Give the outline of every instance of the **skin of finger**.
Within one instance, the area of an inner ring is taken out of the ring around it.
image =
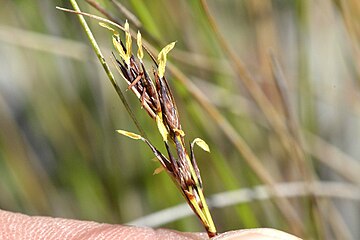
[[[154,230],[150,228],[105,224],[88,221],[83,221],[67,219],[47,217],[32,217],[22,214],[9,212],[0,210],[0,239],[12,240],[13,239],[20,240],[25,239],[29,240],[36,239],[49,239],[47,240],[58,239],[70,240],[79,239],[110,239],[146,239],[144,240],[160,239],[187,240],[185,239],[193,240],[208,239],[207,234],[203,233],[183,233],[171,230],[163,229]],[[261,240],[265,239],[270,240],[300,240],[296,237],[274,229],[249,229],[227,232],[212,239],[217,240]]]
[[[156,230],[149,228],[126,226],[119,225],[105,224],[88,221],[83,221],[67,219],[46,217],[32,217],[22,214],[9,212],[0,210],[0,239],[13,240],[20,240],[45,239],[49,240],[58,239],[67,240],[84,239],[95,240],[105,239],[109,240],[114,239],[143,239],[147,240],[158,239],[170,239],[177,240],[184,239],[194,240],[207,239],[207,235],[204,233],[192,234],[194,233],[183,233],[171,230],[161,229]]]
[[[281,231],[274,229],[263,228],[260,228],[256,229],[248,229],[233,231],[227,232],[216,237],[212,239],[214,240],[301,240],[301,239],[297,237]]]

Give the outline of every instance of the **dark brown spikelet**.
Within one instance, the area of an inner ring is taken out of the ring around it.
[[[202,222],[209,236],[212,237],[216,235],[216,229],[210,214],[203,192],[203,186],[198,166],[197,166],[193,149],[195,143],[205,150],[209,151],[205,142],[200,139],[195,139],[190,145],[190,157],[185,147],[184,140],[185,133],[182,130],[176,104],[168,83],[165,77],[166,58],[168,53],[174,46],[175,42],[169,44],[161,50],[156,61],[155,58],[150,55],[155,64],[153,71],[154,81],[150,77],[142,61],[143,57],[141,35],[138,31],[137,42],[138,47],[137,60],[131,52],[131,37],[129,31],[129,27],[126,21],[125,26],[125,32],[126,40],[125,44],[119,39],[119,34],[115,32],[113,38],[113,43],[122,60],[118,60],[114,54],[120,72],[128,85],[128,89],[131,89],[140,101],[142,106],[152,118],[156,120],[157,127],[163,139],[167,151],[168,159],[159,151],[146,139],[136,134],[120,130],[118,132],[129,137],[136,139],[140,139],[146,143],[150,148],[163,167],[180,189],[187,202]],[[176,158],[172,153],[168,142],[172,142],[171,145],[175,146]]]
[[[154,72],[156,83],[157,90],[159,94],[160,98],[161,107],[162,109],[164,118],[169,129],[174,131],[181,130],[181,128],[177,111],[177,108],[173,99],[172,94],[168,86],[167,82],[165,78],[159,78],[158,73]]]

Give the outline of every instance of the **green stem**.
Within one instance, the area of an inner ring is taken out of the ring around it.
[[[116,82],[114,76],[105,60],[101,51],[90,29],[83,16],[79,14],[78,13],[78,17],[81,24],[86,33],[87,36],[97,56],[107,75],[116,92],[127,111],[137,128],[140,132],[142,136],[146,138],[146,135],[144,131],[140,125],[131,109],[126,100],[120,88]],[[80,12],[82,12],[81,11],[76,1],[77,0],[69,0],[75,11]]]

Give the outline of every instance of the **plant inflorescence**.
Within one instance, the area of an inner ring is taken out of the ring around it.
[[[132,38],[129,29],[129,25],[126,21],[124,28],[125,32],[125,43],[120,39],[120,35],[117,31],[102,22],[102,26],[107,28],[113,32],[112,39],[113,44],[117,52],[121,59],[117,59],[114,54],[119,71],[128,84],[128,89],[132,90],[141,102],[141,105],[155,122],[164,142],[167,152],[167,157],[158,150],[145,138],[137,134],[128,132],[123,130],[118,130],[119,133],[134,139],[142,140],[148,145],[161,164],[161,167],[154,171],[157,173],[164,169],[171,177],[178,187],[190,206],[202,222],[207,231],[209,236],[212,237],[216,235],[216,229],[210,214],[203,192],[203,186],[199,169],[196,162],[193,149],[196,144],[206,151],[210,151],[208,145],[201,138],[196,138],[190,145],[190,155],[185,146],[185,134],[182,129],[175,101],[165,76],[165,71],[167,59],[167,54],[175,47],[175,42],[170,43],[161,50],[156,60],[150,53],[149,55],[155,65],[152,71],[154,80],[150,77],[150,73],[146,70],[143,60],[144,56],[141,33],[139,31],[136,39],[138,48],[136,58],[132,52]],[[170,150],[171,146],[175,147],[176,157]]]

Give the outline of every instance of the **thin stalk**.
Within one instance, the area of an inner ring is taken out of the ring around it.
[[[85,0],[88,4],[99,11],[99,12],[105,16],[110,20],[114,22],[119,23],[119,21],[114,17],[104,8],[97,2],[93,0]]]
[[[116,82],[114,76],[111,71],[103,56],[103,55],[95,39],[87,23],[82,15],[78,14],[78,17],[81,24],[99,60],[105,71],[107,76],[114,88],[116,92],[128,113],[139,131],[142,135],[142,136],[146,137],[146,135],[144,131],[140,125],[131,109],[126,100],[120,88]],[[76,1],[77,0],[69,0],[71,4],[76,12],[81,12],[81,11]]]

